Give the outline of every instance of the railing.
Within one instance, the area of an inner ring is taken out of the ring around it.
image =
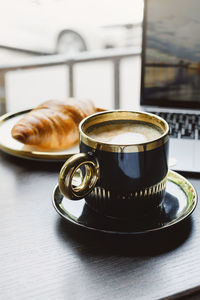
[[[120,107],[120,63],[122,59],[126,58],[140,55],[141,51],[140,47],[134,47],[136,48],[122,49],[111,49],[92,52],[87,52],[78,54],[72,57],[67,56],[62,54],[56,55],[52,55],[35,57],[27,59],[22,63],[10,64],[0,66],[0,96],[1,114],[6,113],[6,101],[5,80],[5,76],[7,72],[19,70],[32,69],[44,67],[49,67],[61,65],[67,65],[69,74],[68,78],[69,90],[69,96],[73,98],[74,92],[74,82],[75,78],[73,73],[75,64],[82,63],[101,61],[105,61],[107,60],[112,61],[113,65],[114,87],[114,108],[117,109]]]

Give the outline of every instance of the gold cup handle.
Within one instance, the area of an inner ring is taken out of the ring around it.
[[[68,198],[72,200],[78,200],[84,197],[91,192],[95,185],[99,177],[99,165],[97,160],[92,155],[85,153],[80,153],[74,155],[67,160],[61,169],[59,176],[59,187],[62,194]],[[77,174],[79,174],[79,179],[82,179],[80,184],[77,186],[73,184],[73,179],[77,179]],[[83,178],[81,178],[81,172],[78,173],[78,169],[82,166],[85,166],[85,173]]]

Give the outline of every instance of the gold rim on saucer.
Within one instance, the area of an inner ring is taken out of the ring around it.
[[[107,233],[118,234],[140,234],[163,230],[173,226],[184,220],[192,214],[197,204],[197,194],[193,186],[186,178],[175,172],[170,170],[168,173],[168,177],[166,189],[166,193],[161,206],[155,209],[152,217],[152,211],[148,214],[140,214],[137,220],[137,213],[133,217],[133,219],[125,221],[123,220],[112,219],[108,217],[103,217],[99,214],[95,213],[91,208],[89,208],[84,199],[77,201],[72,201],[62,195],[57,184],[53,192],[53,205],[57,213],[67,221],[81,228]]]

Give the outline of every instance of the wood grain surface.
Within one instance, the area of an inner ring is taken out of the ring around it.
[[[114,299],[167,299],[200,299],[198,295],[200,283],[200,213],[199,204],[190,218],[169,230],[138,236],[118,236],[107,234],[99,234],[81,229],[69,224],[58,215],[52,205],[52,192],[56,184],[61,164],[49,162],[38,162],[15,158],[3,153],[0,153],[0,263],[0,300],[13,299],[17,300],[30,299],[57,299],[77,300]],[[186,176],[200,193],[200,176],[192,177]]]

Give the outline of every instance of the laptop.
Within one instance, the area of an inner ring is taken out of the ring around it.
[[[143,33],[142,52],[141,92],[140,103],[140,109],[144,111],[155,113],[164,118],[170,124],[170,143],[169,160],[170,168],[177,171],[192,172],[200,172],[200,20],[199,16],[200,8],[200,0],[144,0],[144,7]]]

